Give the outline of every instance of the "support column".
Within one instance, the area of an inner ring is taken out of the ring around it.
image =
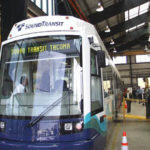
[[[73,15],[72,12],[72,11],[68,2],[68,0],[56,0],[55,3],[55,14],[58,15]]]
[[[130,72],[130,82],[132,88],[133,86],[133,81],[132,68],[132,61],[131,56],[129,56],[129,60]]]
[[[20,21],[26,19],[27,10],[27,6],[28,0],[2,0],[2,6],[1,15],[2,13],[1,20],[1,37],[2,41],[6,40],[12,27],[15,23]]]

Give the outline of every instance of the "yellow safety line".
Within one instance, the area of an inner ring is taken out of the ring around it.
[[[129,115],[125,114],[125,118],[134,119],[145,120],[150,121],[150,119],[146,119],[146,117],[144,116],[131,115]]]
[[[123,119],[125,122],[125,110],[126,112],[125,105],[125,98],[123,98]]]
[[[112,116],[108,116],[106,117],[108,120],[112,120]]]
[[[138,101],[144,102],[148,102],[144,99],[140,100],[142,99],[135,99],[123,98],[123,120],[125,121],[126,118],[133,119],[143,120],[150,121],[150,119],[148,119],[144,116],[130,115],[128,115],[126,114],[125,101],[129,101],[140,102]]]
[[[127,98],[124,100],[128,101],[139,102],[139,101],[142,102],[147,102],[147,100],[145,99],[135,99]]]
[[[112,143],[111,150],[115,150],[115,147],[117,139],[120,129],[120,123],[118,123],[115,129],[114,135],[115,137],[113,139]]]

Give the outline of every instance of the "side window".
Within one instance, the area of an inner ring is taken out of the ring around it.
[[[100,70],[97,66],[96,56],[96,52],[93,50],[91,50],[91,112],[93,116],[94,114],[98,113],[103,110],[103,103],[102,88],[101,75]]]

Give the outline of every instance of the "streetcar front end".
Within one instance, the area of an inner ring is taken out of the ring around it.
[[[12,30],[7,41],[2,44],[1,56],[0,85],[0,149],[5,150],[61,150],[71,149],[74,150],[98,150],[99,148],[104,149],[106,140],[106,120],[104,112],[103,94],[102,87],[102,74],[101,70],[97,64],[97,52],[90,48],[90,44],[88,36],[85,33],[89,27],[95,32],[93,26],[73,17],[69,22],[69,17],[51,16],[53,17],[41,17],[21,22],[15,25]]]

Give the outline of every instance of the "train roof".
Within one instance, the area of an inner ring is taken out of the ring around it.
[[[91,34],[93,33],[95,29],[93,25],[80,19],[70,16],[43,16],[41,17],[37,17],[24,20],[15,24],[14,25],[8,37],[8,39],[10,39],[21,36],[31,34],[42,32],[49,32],[66,31],[76,31],[85,32],[86,30],[86,34]]]

